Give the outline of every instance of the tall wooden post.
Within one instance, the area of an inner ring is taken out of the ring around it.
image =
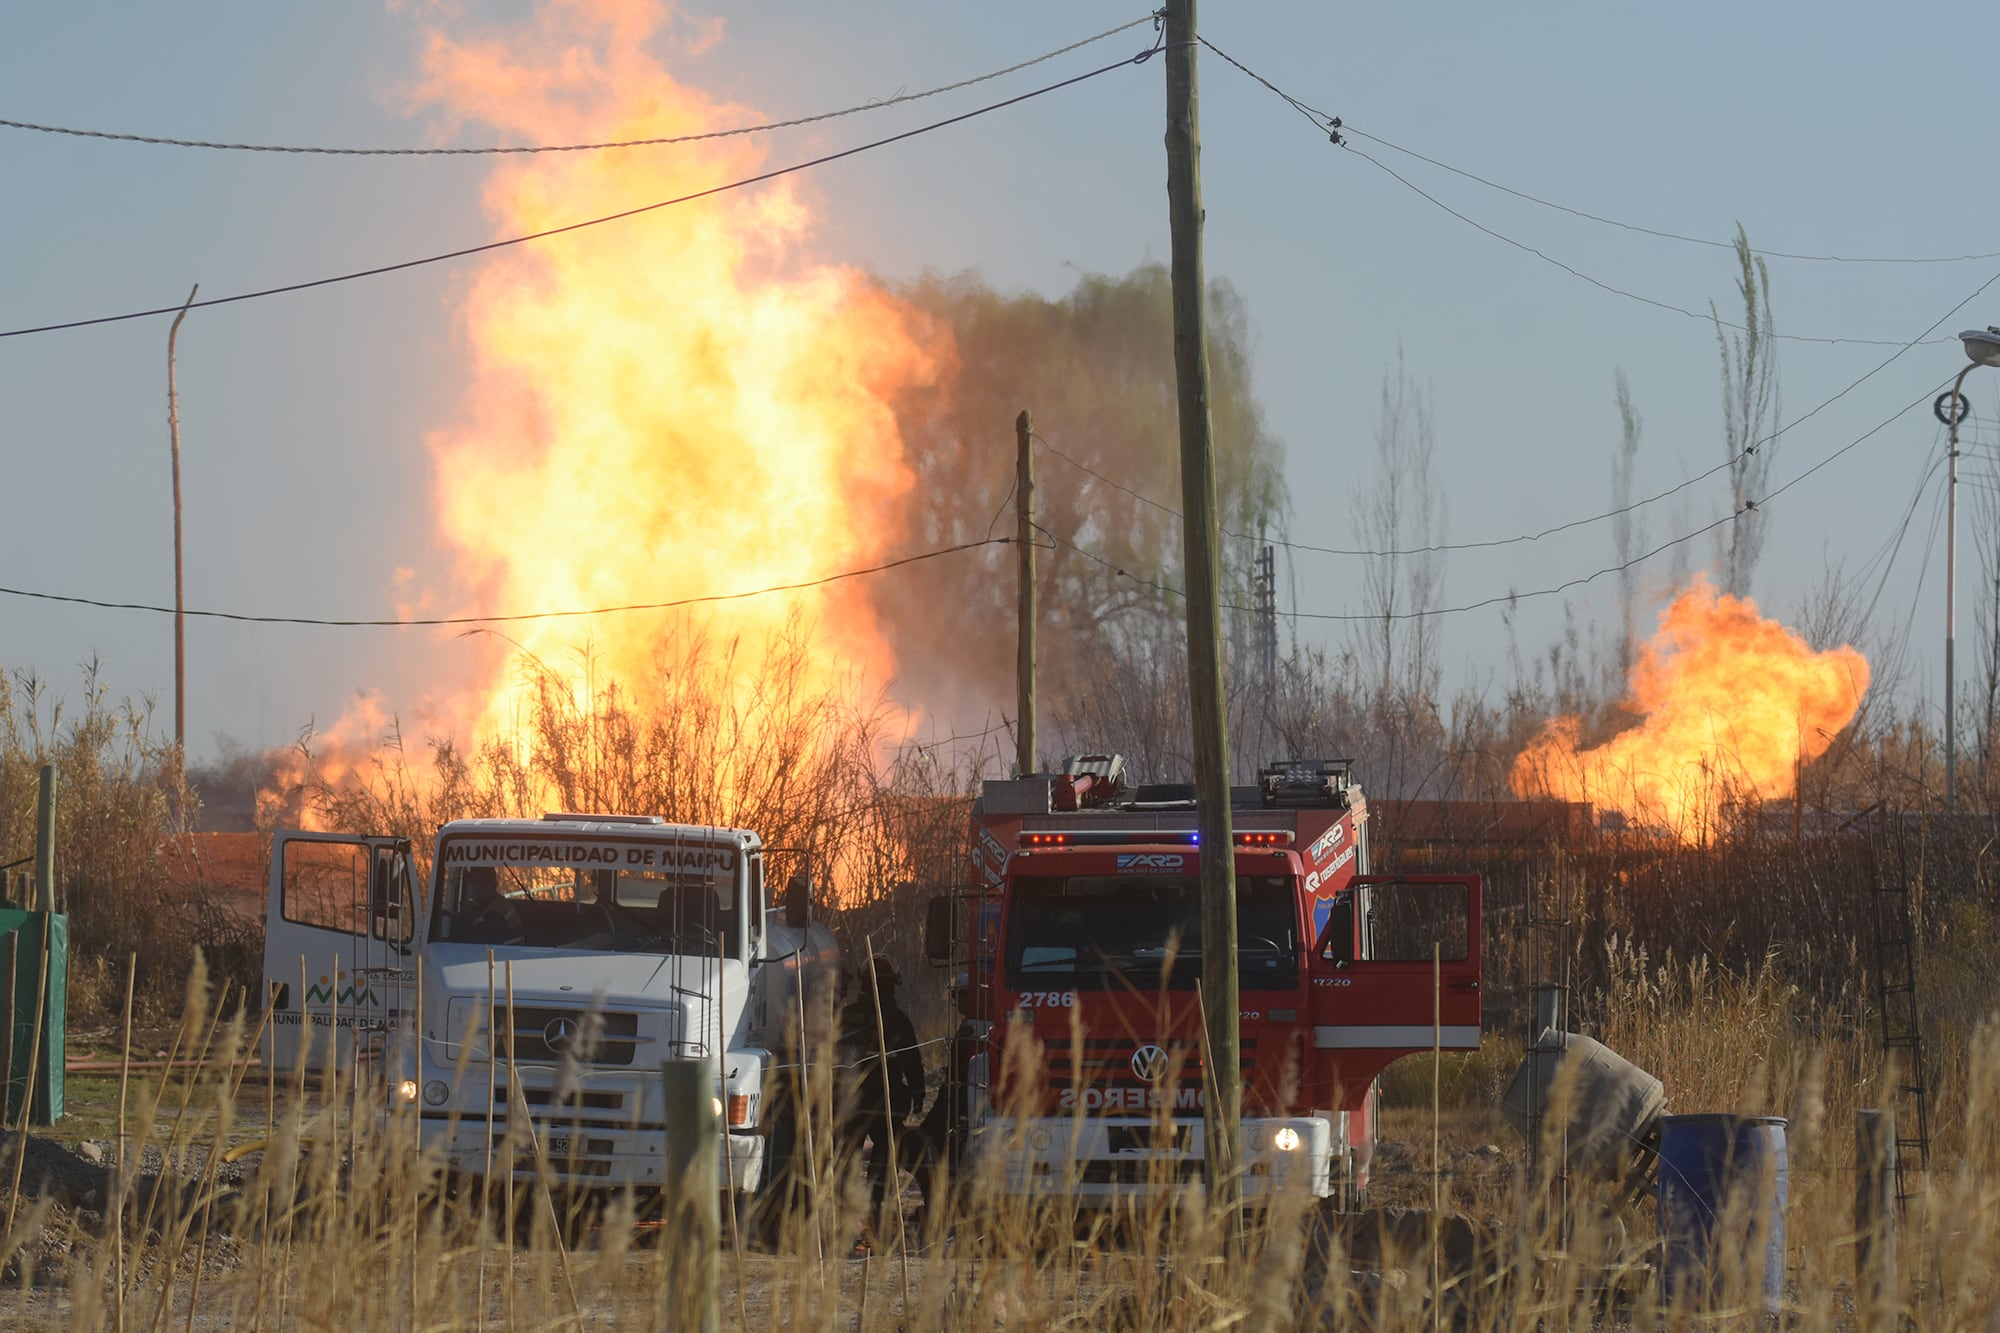
[[[1025,776],[1038,770],[1036,682],[1037,660],[1036,626],[1036,562],[1033,526],[1034,506],[1034,476],[1032,452],[1032,412],[1024,408],[1016,419],[1017,451],[1016,505],[1018,566],[1017,729],[1017,776]]]
[[[1856,1326],[1867,1333],[1894,1329],[1900,1325],[1895,1228],[1894,1156],[1896,1148],[1893,1110],[1858,1109],[1856,1113],[1856,1185],[1855,1208],[1856,1258]]]
[[[1217,493],[1209,400],[1210,383],[1205,324],[1205,274],[1200,241],[1204,217],[1200,191],[1195,0],[1168,0],[1165,11],[1168,188],[1170,212],[1172,298],[1182,472],[1188,663],[1200,850],[1203,947],[1204,1064],[1211,1078],[1205,1108],[1205,1170],[1212,1204],[1233,1214],[1240,1199],[1240,1082],[1236,899],[1221,656]]]
[[[666,1151],[664,1162],[669,1205],[668,1226],[664,1238],[668,1251],[668,1274],[664,1289],[664,1327],[696,1333],[715,1333],[719,1325],[719,1247],[720,1241],[718,1159],[723,1149],[715,1102],[717,1071],[712,1061],[696,1058],[668,1058],[662,1065]]]
[[[174,718],[177,768],[184,771],[186,755],[185,728],[185,660],[182,508],[175,358],[178,331],[198,291],[197,283],[170,327],[168,351],[169,417],[172,485],[175,604],[174,635]]]
[[[30,910],[53,912],[58,911],[55,894],[54,854],[57,771],[52,763],[40,766],[37,814],[37,833],[34,856],[34,879],[33,898],[27,905]]]

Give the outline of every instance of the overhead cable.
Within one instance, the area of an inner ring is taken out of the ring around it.
[[[464,258],[571,233],[751,186],[835,162],[989,114],[1084,82],[1119,69],[1143,63],[1162,48],[1156,44],[1138,55],[951,117],[836,152],[664,200],[573,223],[435,254],[330,276],[182,304],[5,330],[0,330],[0,338],[31,335],[179,313],[185,309],[202,309],[312,289]]]
[[[1306,117],[1330,142],[1363,159],[1427,202],[1475,230],[1538,259],[1606,293],[1706,323],[1744,333],[1754,332],[1745,326],[1719,317],[1713,310],[1703,312],[1631,291],[1598,278],[1525,242],[1494,229],[1431,194],[1376,157],[1348,143],[1343,119],[1320,112],[1283,90],[1205,39],[1199,40],[1214,53],[1268,89]],[[1770,334],[1779,340],[1825,345],[1902,346],[1898,340],[1777,333]]]
[[[698,133],[609,141],[543,145],[366,148],[225,142],[73,128],[0,118],[0,128],[63,136],[161,146],[220,151],[357,157],[424,157],[587,152],[676,145],[783,130],[884,109],[946,94],[1025,70],[1153,21],[1151,13],[1046,53],[991,72],[918,92],[903,94],[812,115]]]
[[[1603,577],[1629,570],[1671,549],[1693,541],[1732,522],[1746,512],[1759,508],[1863,443],[1918,406],[1928,402],[1936,391],[1934,387],[1906,404],[1873,427],[1775,489],[1712,522],[1664,542],[1639,555],[1550,586],[1524,592],[1516,590],[1472,602],[1423,610],[1382,614],[1366,613],[1326,613],[1291,610],[1275,612],[1289,619],[1340,622],[1370,622],[1418,620],[1462,613],[1556,595],[1594,582]],[[1185,597],[1184,590],[1134,574],[1117,564],[1037,524],[1035,528],[1054,542],[1135,583],[1177,597]],[[1254,614],[1259,608],[1224,603],[1222,609]]]
[[[1465,550],[1483,550],[1528,543],[1630,513],[1671,497],[1728,468],[1812,418],[1868,381],[1926,339],[2000,280],[1999,270],[1911,340],[1902,344],[1880,362],[1807,411],[1747,445],[1718,464],[1654,494],[1622,506],[1511,537],[1465,542],[1450,542],[1395,549],[1335,548],[1276,538],[1255,538],[1223,528],[1222,533],[1236,540],[1259,541],[1297,551],[1346,557],[1391,558]],[[1117,482],[1056,448],[1038,433],[1033,437],[1056,456],[1148,505],[1179,519],[1180,512]]]
[[[1745,325],[1719,318],[1713,311],[1702,312],[1616,286],[1579,269],[1534,246],[1487,226],[1429,193],[1372,155],[1351,145],[1345,145],[1347,151],[1376,167],[1409,190],[1446,213],[1478,231],[1534,257],[1604,292],[1672,313],[1739,332],[1752,332]],[[1901,346],[1896,340],[1871,338],[1780,333],[1774,331],[1769,334],[1778,340],[1826,345]],[[1947,338],[1935,340],[1940,343],[1953,341]]]
[[[727,593],[707,594],[655,602],[625,604],[588,608],[442,617],[392,618],[340,618],[255,614],[205,609],[178,610],[173,606],[107,600],[0,586],[0,595],[113,610],[121,610],[249,623],[333,627],[375,627],[388,628],[476,626],[665,610],[748,599],[784,592],[805,590],[883,572],[987,546],[1017,544],[1017,537],[991,537],[957,544],[817,578]]]
[[[1736,242],[1683,234],[1619,220],[1535,196],[1446,163],[1344,123],[1342,132],[1360,137],[1486,187],[1536,205],[1588,221],[1652,237],[1733,252]],[[1768,259],[1860,265],[1925,265],[1969,262],[2000,258],[2000,251],[1943,256],[1851,256],[1792,252],[1751,246],[1750,253]]]
[[[1536,196],[1442,161],[1360,129],[1289,94],[1204,38],[1199,38],[1212,52],[1289,103],[1324,131],[1357,136],[1486,187],[1536,205],[1596,223],[1662,239],[1733,251],[1736,243],[1633,224]],[[1887,257],[1814,254],[1750,247],[1750,252],[1763,258],[1862,265],[1909,265],[1944,264],[2000,258],[2000,251],[1947,256]]]

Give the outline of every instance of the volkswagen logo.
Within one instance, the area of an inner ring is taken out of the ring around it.
[[[1153,1083],[1164,1077],[1168,1070],[1169,1060],[1167,1052],[1157,1044],[1148,1043],[1137,1048],[1131,1058],[1130,1067],[1134,1075],[1142,1081]]]
[[[573,1019],[566,1016],[558,1016],[547,1023],[542,1032],[544,1044],[550,1051],[560,1054],[567,1051],[578,1032],[578,1026]]]

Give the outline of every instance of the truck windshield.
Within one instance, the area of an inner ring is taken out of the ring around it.
[[[577,856],[577,846],[471,841],[446,844],[442,853],[445,869],[430,936],[435,942],[706,956],[735,955],[741,925],[736,884],[741,859],[734,846],[685,844],[638,848],[655,862],[626,864],[623,855]],[[607,852],[629,854],[634,850],[620,845]]]
[[[1016,877],[1006,929],[1005,964],[1008,981],[1019,989],[1069,988],[1074,989],[1193,989],[1201,974],[1200,892],[1197,877],[1178,875],[1087,875],[1060,877]],[[1299,984],[1300,932],[1292,882],[1283,876],[1238,876],[1237,915],[1240,986],[1244,991],[1291,989]]]

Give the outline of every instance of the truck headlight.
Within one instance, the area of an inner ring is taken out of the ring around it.
[[[418,1098],[418,1085],[414,1079],[401,1079],[394,1086],[394,1094],[397,1102],[404,1105],[413,1104]]]
[[[426,1105],[434,1107],[441,1106],[448,1100],[450,1093],[449,1085],[441,1080],[430,1080],[424,1084],[422,1092],[423,1101]]]
[[[1295,1128],[1288,1126],[1283,1126],[1276,1131],[1273,1137],[1273,1144],[1276,1149],[1283,1152],[1289,1152],[1296,1151],[1300,1144],[1300,1135]]]

